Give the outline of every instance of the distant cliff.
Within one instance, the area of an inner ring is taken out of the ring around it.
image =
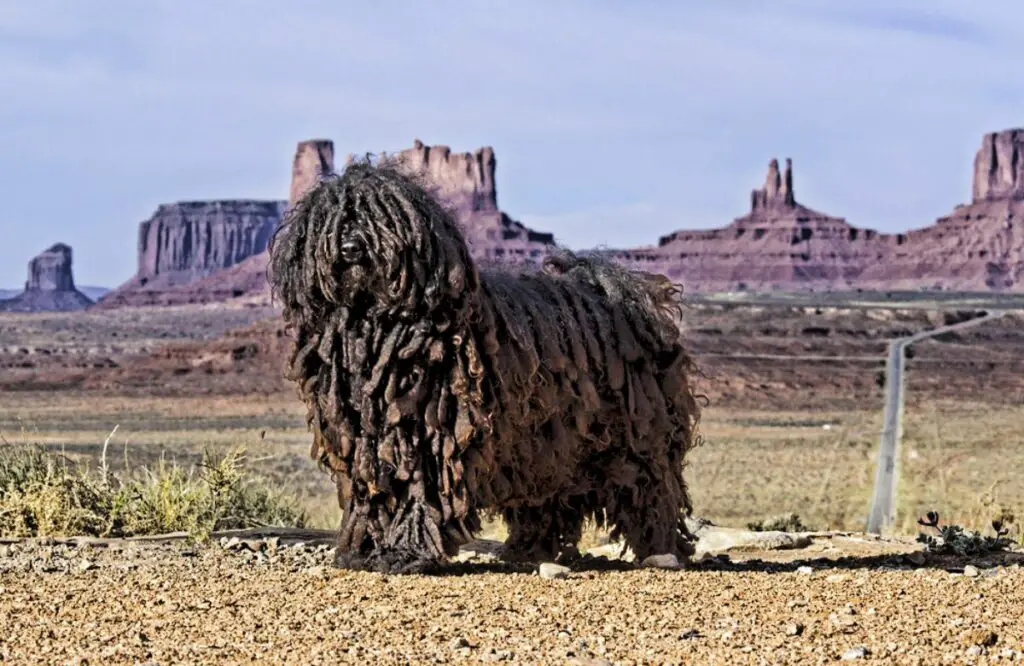
[[[906,289],[953,290],[1024,290],[1024,128],[986,134],[975,157],[971,200],[931,225],[903,233],[885,234],[805,206],[796,196],[793,161],[770,160],[764,185],[749,194],[749,211],[723,227],[699,230],[683,229],[662,236],[656,244],[599,252],[625,265],[667,275],[689,291]],[[138,275],[102,300],[98,306],[219,301],[252,294],[266,295],[267,241],[279,223],[287,202],[220,201],[166,205],[140,227]],[[474,257],[485,262],[536,263],[556,248],[552,234],[529,229],[498,208],[495,150],[486,146],[471,152],[455,152],[445,145],[430,146],[416,140],[411,148],[381,157],[421,176],[459,219]],[[289,198],[292,202],[325,174],[334,171],[334,144],[327,139],[300,141],[293,158]]]
[[[138,234],[137,273],[129,281],[104,296],[98,307],[111,307],[162,303],[163,294],[172,289],[187,285],[237,264],[265,250],[271,236],[280,223],[286,205],[284,201],[222,200],[218,201],[191,201],[160,205],[152,217],[140,224]]]
[[[793,187],[792,165],[790,160],[781,174],[777,160],[771,161],[764,187],[751,193],[751,212],[722,228],[707,230],[681,230],[662,237],[657,245],[608,252],[624,264],[668,275],[691,291],[781,290],[871,290],[1024,291],[1024,128],[986,134],[975,158],[971,203],[960,205],[933,224],[903,233],[886,234],[848,224],[844,219],[826,215],[798,204]]]
[[[139,268],[135,278],[103,298],[97,307],[213,302],[251,295],[268,296],[266,244],[280,222],[288,204],[284,202],[189,202],[160,207],[154,217],[140,226]],[[412,148],[381,157],[403,169],[423,175],[435,194],[457,215],[475,258],[512,263],[536,263],[555,247],[553,235],[529,229],[498,209],[495,181],[496,161],[492,147],[457,154],[446,146],[428,146],[417,140]],[[321,177],[334,171],[334,144],[327,139],[315,139],[298,142],[292,163],[289,202],[294,202]]]
[[[10,299],[0,300],[0,311],[20,311],[24,312],[43,311],[67,311],[83,309],[94,302],[75,288],[72,269],[72,248],[64,243],[57,243],[35,257],[29,262],[27,278],[24,291]]]
[[[433,185],[435,195],[456,212],[473,255],[479,259],[519,263],[537,263],[555,247],[553,234],[532,230],[501,211],[498,206],[496,182],[497,161],[492,147],[486,146],[471,152],[454,152],[446,145],[427,145],[416,138],[413,147],[391,155],[384,155],[382,160],[389,160],[410,172],[424,175],[426,182]]]

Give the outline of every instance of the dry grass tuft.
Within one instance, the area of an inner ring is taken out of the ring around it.
[[[92,470],[35,445],[16,445],[0,448],[0,537],[72,536],[123,537],[186,531],[198,540],[204,540],[215,530],[269,526],[306,527],[307,517],[293,499],[271,489],[247,472],[245,450],[237,448],[219,457],[205,452],[198,466],[187,468],[161,460],[155,468],[143,468],[114,475],[104,470]]]

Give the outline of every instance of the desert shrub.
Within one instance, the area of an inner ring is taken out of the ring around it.
[[[187,469],[164,460],[154,469],[143,469],[117,476],[89,470],[59,455],[34,446],[17,446],[0,449],[0,537],[73,536],[125,537],[185,531],[197,539],[205,539],[215,530],[269,526],[305,527],[308,518],[293,499],[271,489],[246,471],[244,450],[238,449],[221,456],[205,453],[198,467]]]
[[[789,513],[774,517],[748,523],[747,528],[753,531],[771,531],[794,532],[806,532],[813,531],[804,524],[796,513]]]
[[[920,533],[917,540],[925,545],[925,549],[930,552],[950,555],[971,556],[1006,550],[1014,546],[1014,541],[1007,536],[1008,532],[1001,519],[994,520],[991,525],[996,536],[986,536],[976,531],[971,532],[958,525],[940,525],[939,514],[931,510],[926,517],[918,520],[919,525],[936,530],[936,535]]]

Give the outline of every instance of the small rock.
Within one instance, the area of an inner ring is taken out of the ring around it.
[[[786,631],[787,636],[798,636],[802,634],[804,630],[804,625],[800,623],[792,623],[787,626]]]
[[[261,552],[266,546],[266,542],[261,539],[248,539],[239,542],[240,547],[245,548],[252,552],[257,553]]]
[[[998,641],[998,636],[993,632],[986,629],[974,629],[966,632],[961,638],[961,643],[968,646],[972,646],[993,647]]]
[[[470,647],[468,640],[464,637],[458,637],[449,642],[449,649],[456,650],[468,647]]]
[[[858,646],[845,651],[841,656],[841,660],[854,660],[866,658],[870,652],[865,646]]]
[[[986,651],[980,645],[974,645],[967,648],[966,652],[967,656],[981,656]]]
[[[222,538],[221,543],[222,547],[227,550],[237,550],[241,548],[241,541],[236,537],[232,537],[230,538]]]
[[[546,579],[563,579],[567,577],[570,572],[570,568],[549,562],[545,562],[540,565],[539,570],[540,577]]]
[[[906,555],[906,560],[912,564],[918,566],[922,566],[926,563],[927,559],[924,553],[919,551],[915,551]]]
[[[605,557],[611,560],[621,560],[631,562],[636,558],[631,549],[625,547],[623,543],[608,543],[586,550],[586,554],[595,557]]]
[[[5,558],[11,556],[12,552],[13,552],[10,546],[6,545],[0,545],[0,558]]]
[[[662,569],[677,570],[681,568],[680,562],[676,556],[672,554],[662,554],[658,555],[652,555],[644,559],[641,566],[644,568],[657,568]]]
[[[978,568],[972,565],[966,565],[963,572],[964,576],[972,578],[977,577],[981,574]]]
[[[513,653],[508,650],[498,650],[491,648],[488,652],[481,656],[481,661],[486,662],[491,662],[510,661],[513,657]]]
[[[811,544],[811,539],[804,534],[770,531],[757,532],[749,530],[711,526],[702,526],[695,534],[698,538],[696,545],[696,556],[706,552],[716,553],[728,551],[755,551],[793,549],[805,548]]]
[[[800,566],[796,571],[796,573],[804,575],[809,575],[813,573],[812,567],[808,566]]]
[[[79,563],[77,568],[83,572],[91,570],[97,568],[96,564],[90,560],[86,559],[82,559]]]
[[[701,637],[700,636],[700,632],[696,629],[691,628],[686,630],[681,633],[680,638],[682,640],[687,640]]]

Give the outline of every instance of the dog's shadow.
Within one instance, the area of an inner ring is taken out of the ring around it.
[[[833,572],[865,570],[888,571],[904,571],[927,569],[963,575],[969,565],[979,570],[975,575],[984,576],[986,571],[999,567],[1024,566],[1024,552],[1000,551],[971,556],[927,553],[919,551],[913,554],[888,554],[857,556],[803,558],[786,561],[769,561],[758,559],[733,560],[728,557],[718,556],[691,563],[676,571],[644,568],[633,562],[605,557],[586,556],[565,565],[569,570],[568,575],[581,574],[595,574],[607,572],[655,571],[669,575],[681,573],[722,572],[774,574]],[[427,574],[431,576],[452,577],[492,574],[517,574],[534,575],[538,573],[539,564],[498,561],[467,561],[444,564]]]

